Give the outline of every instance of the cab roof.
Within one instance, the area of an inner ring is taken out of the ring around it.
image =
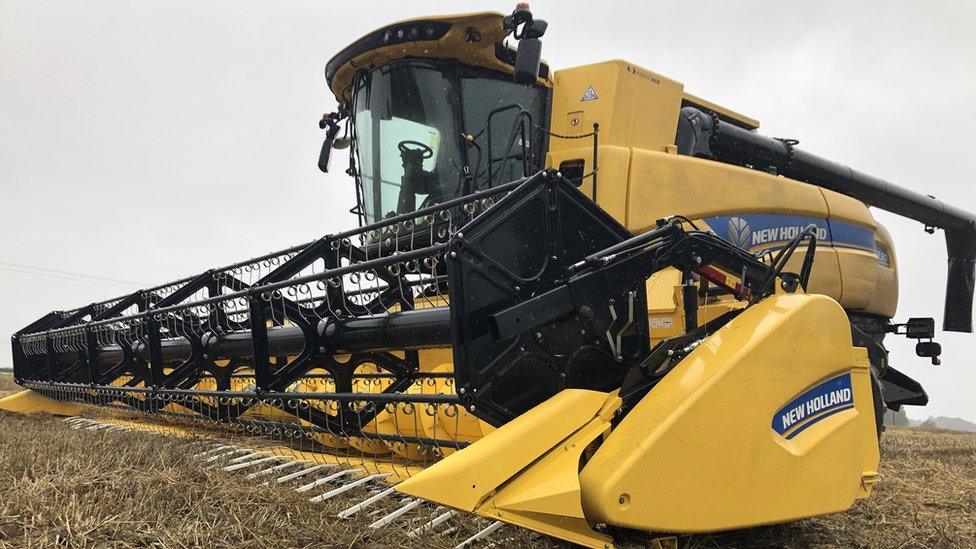
[[[368,69],[395,60],[413,57],[451,59],[467,64],[510,74],[514,73],[515,50],[504,43],[509,32],[503,25],[504,15],[496,11],[453,15],[422,17],[397,22],[368,33],[339,52],[326,64],[325,75],[328,85],[340,103],[347,103],[354,74],[360,69]],[[540,82],[546,85],[552,85],[548,67],[544,62],[540,70]]]

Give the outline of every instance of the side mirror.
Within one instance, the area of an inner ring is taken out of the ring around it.
[[[519,41],[515,62],[514,82],[525,85],[534,83],[538,77],[540,68],[542,44],[540,38],[525,38]]]
[[[941,354],[941,344],[930,341],[928,342],[918,342],[916,345],[916,352],[917,356],[931,359],[933,365],[938,365],[942,363],[939,358]]]
[[[319,123],[320,128],[327,129],[325,138],[323,142],[318,161],[318,167],[323,173],[328,173],[331,154],[333,144],[340,129],[338,123],[329,115],[325,115]]]
[[[542,46],[540,38],[545,34],[548,25],[546,21],[534,19],[529,9],[528,4],[523,2],[518,4],[514,12],[504,20],[504,26],[513,33],[513,36],[519,43],[516,53],[514,79],[518,84],[532,84],[538,78],[541,61],[541,52]]]

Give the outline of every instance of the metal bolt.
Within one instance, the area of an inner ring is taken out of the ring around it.
[[[459,238],[459,239],[464,237],[463,233],[459,232],[457,234],[456,232],[456,237]]]
[[[465,394],[466,391],[465,388],[461,387],[459,391],[459,394]]]
[[[469,408],[470,411],[473,412],[475,411],[475,406],[473,405],[472,404]]]
[[[327,353],[326,352],[326,348],[324,346],[320,346],[322,347],[319,347],[319,352],[323,354]]]
[[[451,251],[453,252],[450,252],[450,257],[452,258],[456,258],[457,254],[455,251]]]

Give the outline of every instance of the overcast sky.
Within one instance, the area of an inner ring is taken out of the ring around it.
[[[406,17],[482,9],[508,12],[512,2],[273,2],[168,0],[164,2],[0,0],[0,334],[11,334],[50,310],[74,307],[284,247],[352,226],[353,183],[341,172],[323,176],[315,166],[321,139],[317,119],[336,105],[322,77],[325,61],[353,40],[375,28]],[[759,119],[766,135],[800,139],[802,148],[976,212],[972,158],[976,145],[976,2],[860,2],[533,2],[533,12],[550,23],[543,54],[554,69],[620,57],[681,81],[690,92]],[[891,337],[892,363],[924,384],[932,400],[927,409],[909,408],[910,416],[951,415],[976,420],[976,335],[940,335],[945,351],[940,368],[914,356],[912,343]],[[941,316],[945,277],[943,234],[926,235],[919,224],[876,211],[876,217],[893,232],[900,264],[901,294],[898,316]],[[0,365],[9,367],[9,347],[0,347]]]

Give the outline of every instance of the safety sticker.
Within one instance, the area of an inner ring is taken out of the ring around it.
[[[673,323],[671,317],[662,317],[650,316],[649,319],[649,324],[650,328],[673,328]]]
[[[583,102],[591,101],[599,99],[593,86],[589,84],[580,101]]]
[[[823,382],[807,391],[776,412],[772,420],[772,429],[787,439],[791,439],[814,424],[832,415],[854,407],[851,375],[847,373]]]

